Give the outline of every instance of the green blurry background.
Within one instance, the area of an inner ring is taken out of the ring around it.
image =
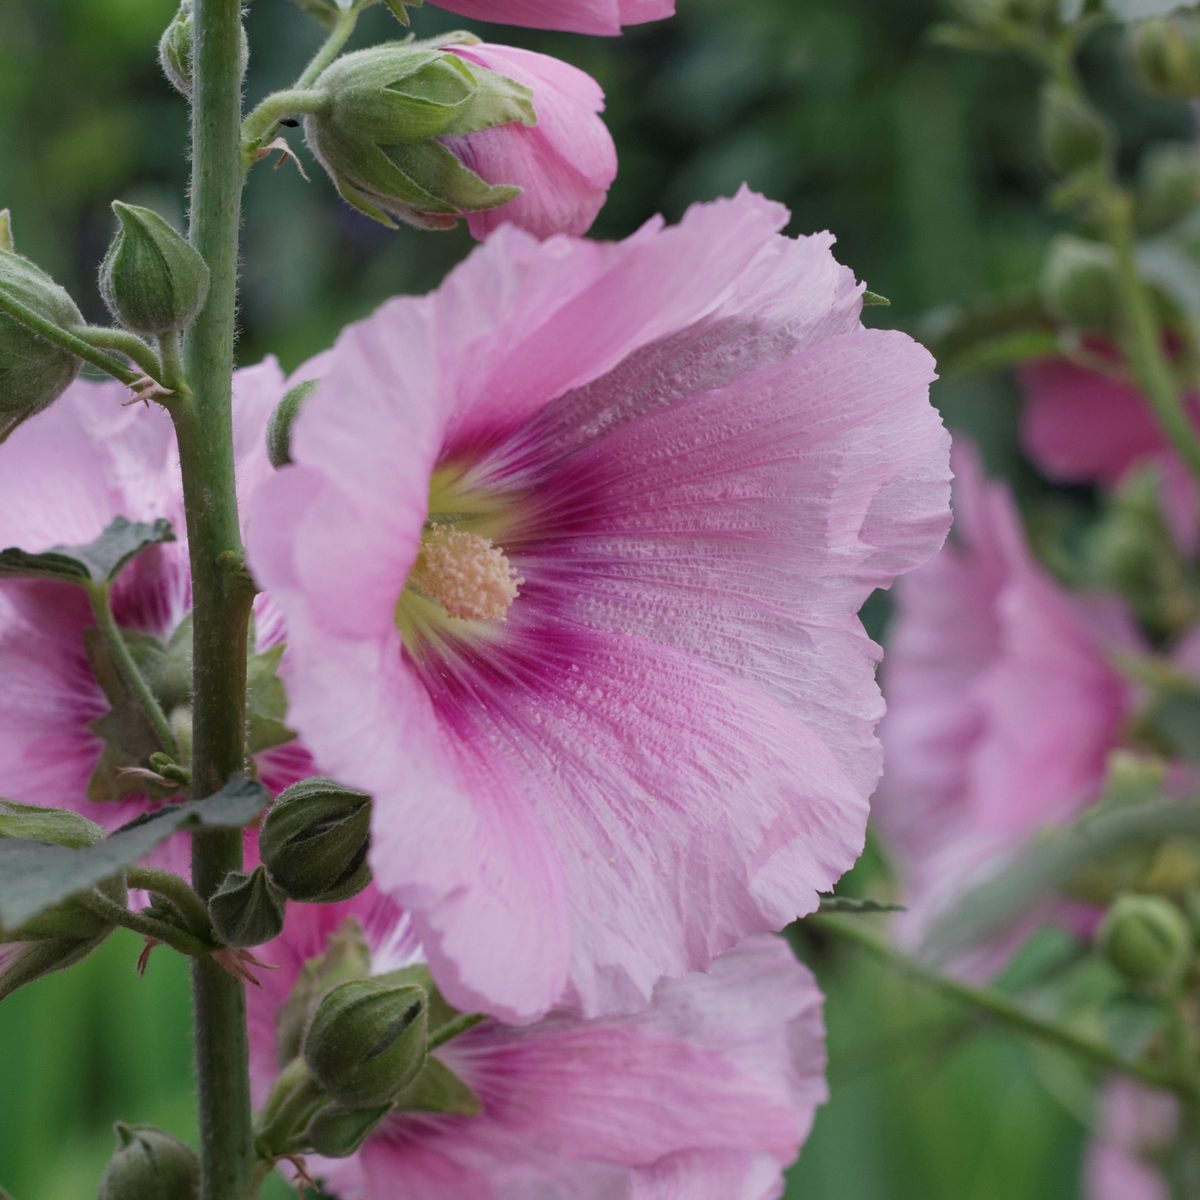
[[[931,46],[924,32],[942,14],[934,0],[679,0],[680,16],[612,40],[479,26],[480,34],[554,54],[585,68],[604,85],[622,168],[593,234],[623,237],[657,211],[674,220],[690,202],[732,193],[743,180],[792,207],[791,233],[834,230],[838,256],[894,305],[869,311],[868,320],[921,333],[948,305],[1032,283],[1053,224],[1040,203],[1046,180],[1033,139],[1036,78],[1012,58],[968,58]],[[827,989],[832,1097],[790,1179],[788,1200],[1065,1200],[1075,1196],[1084,1117],[1053,1097],[1053,1066],[850,954],[808,939],[801,946]],[[110,199],[146,204],[182,224],[186,170],[186,107],[157,71],[153,48],[174,7],[172,0],[0,0],[0,207],[11,207],[18,248],[69,287],[90,319],[105,319],[93,276],[113,230]],[[144,980],[134,973],[138,939],[121,931],[84,964],[17,993],[0,1008],[0,1182],[19,1200],[86,1200],[110,1151],[112,1120],[151,1121],[193,1140],[187,967],[165,949],[155,951]],[[472,245],[465,229],[452,233],[389,232],[338,202],[322,172],[301,148],[313,182],[305,184],[291,165],[254,170],[245,199],[241,363],[275,352],[288,369],[330,344],[341,324],[364,315],[391,293],[428,290]],[[993,471],[1008,475],[1027,499],[1056,500],[1021,461],[1015,439],[1016,396],[1009,379],[999,373],[937,384],[935,398],[950,424],[976,436]],[[1120,126],[1130,159],[1148,142],[1191,136],[1189,112],[1149,100],[1128,81],[1113,31],[1100,31],[1085,48],[1084,73]],[[319,40],[320,29],[287,0],[255,0],[249,10],[249,102],[290,82]],[[366,14],[356,39],[360,45],[398,35],[395,21],[382,7]],[[876,855],[855,870],[850,890],[887,888],[885,863]],[[467,24],[428,6],[412,14],[419,37]],[[873,633],[885,630],[887,601],[877,597],[863,613]]]

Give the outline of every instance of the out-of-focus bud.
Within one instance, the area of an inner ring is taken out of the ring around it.
[[[405,43],[393,43],[345,55],[334,61],[319,77],[312,88],[326,99],[305,117],[305,139],[346,201],[390,227],[394,216],[423,228],[448,229],[465,213],[496,207],[517,196],[520,188],[500,182],[494,187],[468,168],[437,138],[469,134],[514,121],[532,125],[536,120],[530,92],[510,79],[440,49]]]
[[[160,39],[158,50],[160,66],[175,89],[190,100],[193,93],[194,0],[181,0],[179,9]],[[240,73],[244,76],[248,59],[248,43],[243,27],[240,31]]]
[[[207,904],[214,931],[226,946],[245,947],[260,945],[278,936],[283,930],[286,899],[270,881],[263,867],[259,866],[249,874],[239,871],[230,871]]]
[[[0,838],[18,838],[41,841],[76,848],[92,845],[108,835],[103,827],[72,811],[28,805],[0,798]]]
[[[278,469],[291,463],[290,452],[291,429],[305,401],[318,386],[319,380],[305,380],[289,390],[272,413],[266,431],[266,442],[268,457],[272,466]]]
[[[346,1110],[375,1109],[389,1104],[419,1073],[425,1061],[428,1026],[426,992],[417,986],[391,986],[375,979],[346,981],[327,992],[318,1005],[305,1035],[303,1056],[316,1082]]]
[[[329,1158],[343,1158],[354,1154],[378,1125],[392,1110],[392,1105],[388,1104],[366,1109],[348,1109],[332,1102],[317,1110],[306,1125],[303,1136],[306,1143],[315,1152]]]
[[[0,443],[21,422],[48,407],[73,381],[82,367],[82,360],[41,337],[12,317],[0,311]],[[66,291],[30,261],[10,250],[0,248],[0,291],[43,318],[62,328],[70,329],[84,324],[84,318]],[[7,240],[11,243],[11,231],[9,227]]]
[[[1059,321],[1081,330],[1100,331],[1109,329],[1116,319],[1118,299],[1115,255],[1107,244],[1062,233],[1053,239],[1045,261],[1039,287],[1042,301],[1047,311]]]
[[[282,792],[267,814],[259,838],[259,854],[274,884],[291,900],[331,904],[358,894],[372,881],[366,858],[369,846],[371,797],[326,777],[317,776],[301,781]]]
[[[1141,164],[1135,197],[1137,225],[1142,233],[1152,234],[1171,225],[1200,206],[1200,161],[1193,146],[1172,144],[1157,147],[1145,155]]]
[[[14,252],[14,245],[11,224],[11,214],[8,208],[0,210],[0,251]]]
[[[1137,75],[1149,90],[1169,99],[1183,100],[1200,94],[1200,15],[1190,12],[1180,12],[1167,17],[1154,18],[1132,25],[1128,35],[1130,53]]]
[[[1170,901],[1156,895],[1126,895],[1119,898],[1106,913],[1097,933],[1097,945],[1110,963],[1122,976],[1137,984],[1165,986],[1177,980],[1190,962],[1193,942],[1192,932],[1182,912]]]
[[[149,1125],[128,1125],[118,1121],[113,1127],[118,1143],[100,1181],[98,1200],[194,1200],[199,1195],[200,1165],[198,1155],[189,1146],[161,1130]]]
[[[1040,135],[1043,152],[1050,166],[1059,174],[1065,175],[1100,162],[1110,153],[1112,135],[1106,122],[1081,98],[1060,84],[1051,81],[1044,86],[1041,95],[1039,117]]]
[[[191,325],[203,307],[209,287],[209,270],[201,255],[162,218],[151,210],[114,201],[111,207],[122,223],[101,265],[99,281],[102,297],[115,318],[135,333],[158,335],[179,331]]]

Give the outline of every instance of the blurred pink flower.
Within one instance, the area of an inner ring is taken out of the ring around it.
[[[192,604],[177,449],[171,420],[162,408],[121,407],[128,394],[122,384],[76,381],[51,408],[21,426],[0,449],[0,547],[18,546],[34,553],[55,545],[92,542],[117,515],[136,521],[171,520],[178,541],[146,548],[122,570],[112,590],[112,604],[117,623],[124,629],[166,640],[186,616]],[[74,584],[17,579],[0,581],[0,796],[26,803],[73,809],[112,829],[146,810],[146,798],[138,793],[113,802],[94,803],[85,799],[89,780],[106,743],[87,727],[110,707],[93,675],[84,650],[83,630],[96,623],[84,590]],[[235,373],[235,445],[240,486],[246,490],[270,473],[264,442],[265,423],[284,390],[284,378],[274,358]],[[312,771],[307,753],[295,741],[266,752],[258,759],[264,781],[275,790]],[[260,650],[282,641],[282,616],[265,595],[255,603]]]
[[[1119,1078],[1109,1084],[1102,1095],[1099,1133],[1087,1148],[1084,1166],[1084,1190],[1087,1200],[1170,1200],[1171,1192],[1166,1181],[1149,1159],[1157,1151],[1161,1151],[1174,1137],[1178,1120],[1177,1101],[1169,1094],[1149,1089],[1129,1079]]]
[[[782,1168],[792,1161],[810,1131],[815,1109],[827,1099],[822,998],[811,975],[781,938],[758,934],[718,958],[710,972],[659,983],[648,1007],[634,1015],[585,1022],[562,1012],[517,1029],[490,1020],[457,1037],[434,1053],[480,1097],[484,1112],[477,1116],[398,1113],[388,1118],[354,1157],[342,1161],[309,1157],[306,1168],[341,1200],[384,1200],[395,1195],[431,1200],[524,1200],[535,1195],[550,1200],[677,1200],[774,1200],[783,1189]],[[373,888],[338,906],[289,905],[284,934],[255,953],[282,969],[261,972],[263,988],[247,994],[255,1102],[264,1102],[277,1070],[274,1017],[308,958],[325,952],[327,935],[349,917],[356,917],[372,950],[372,973],[381,974],[422,959],[408,919]]]
[[[615,35],[621,33],[621,26],[662,19],[674,15],[674,0],[430,0],[440,7],[467,18],[503,24],[560,30],[599,35]]]
[[[1110,647],[1143,648],[1128,616],[1114,600],[1066,594],[1031,558],[1013,500],[1003,484],[986,481],[974,448],[957,440],[953,452],[955,525],[946,546],[931,562],[906,577],[896,589],[896,614],[883,675],[888,712],[880,730],[885,749],[885,774],[873,806],[879,824],[897,851],[908,878],[908,912],[897,920],[897,933],[910,943],[917,942],[968,888],[982,882],[1044,826],[1064,821],[1094,800],[1133,699],[1132,689],[1105,659]],[[1003,957],[1003,948],[985,947],[970,973],[988,973]]]
[[[1189,554],[1196,550],[1200,509],[1200,490],[1188,469],[1168,444],[1147,404],[1134,388],[1061,360],[1045,360],[1028,365],[1020,372],[1026,400],[1022,421],[1022,442],[1030,458],[1051,478],[1069,482],[1097,482],[1112,488],[1131,467],[1152,462],[1161,469],[1164,481],[1163,501],[1166,518],[1180,546]],[[1200,409],[1194,396],[1188,402],[1194,423],[1200,428]]]
[[[604,93],[588,74],[553,57],[502,45],[479,44],[446,48],[454,54],[514,80],[532,90],[537,124],[531,128],[515,121],[467,135],[441,139],[464,164],[490,185],[517,185],[523,193],[497,208],[466,214],[471,234],[480,240],[508,221],[542,239],[557,233],[582,235],[590,228],[617,173],[617,155],[610,132],[597,114],[604,109]]]
[[[330,774],[375,795],[372,862],[377,881],[411,912],[438,983],[454,1004],[520,1022],[563,1004],[590,1015],[645,1005],[660,977],[700,969],[745,936],[806,914],[858,856],[880,759],[873,730],[882,708],[872,670],[879,653],[855,615],[869,593],[932,555],[947,528],[947,436],[927,399],[932,360],[904,334],[861,327],[859,286],[829,253],[830,235],[783,239],[786,210],[744,190],[735,199],[692,207],[677,228],[653,221],[622,243],[534,238],[506,225],[426,298],[399,297],[343,333],[294,429],[293,462],[257,492],[248,526],[254,572],[286,610],[290,634],[289,716]]]

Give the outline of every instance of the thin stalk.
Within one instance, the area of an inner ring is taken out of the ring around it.
[[[175,736],[170,724],[142,675],[114,619],[110,602],[110,584],[93,582],[85,585],[98,626],[121,679],[128,690],[139,702],[153,728],[162,750],[175,758],[179,752]]]
[[[163,379],[163,367],[151,348],[137,335],[125,330],[108,327],[82,326],[73,331],[89,345],[104,350],[114,350],[128,358],[143,370],[145,374],[169,387],[175,386]]]
[[[318,113],[324,110],[329,103],[329,98],[323,91],[296,88],[269,94],[246,119],[242,127],[242,137],[241,164],[243,175],[258,161],[260,147],[269,141],[276,133],[280,120],[292,115]]]
[[[942,975],[897,949],[864,925],[862,918],[849,918],[830,915],[814,915],[805,919],[821,930],[851,942],[914,981],[953,1000],[985,1013],[1010,1030],[1057,1046],[1100,1067],[1128,1075],[1149,1086],[1171,1091],[1186,1099],[1196,1100],[1200,1095],[1195,1083],[1142,1064],[1128,1062],[1105,1045],[1030,1013],[1003,994],[984,988],[975,988]]]
[[[158,342],[163,374],[162,381],[165,386],[181,394],[190,394],[190,390],[186,386],[181,357],[180,335],[176,331],[159,336]]]
[[[462,1014],[441,1026],[428,1038],[427,1049],[431,1051],[444,1044],[477,1025],[486,1019],[486,1014],[474,1013],[476,1014]]]
[[[301,89],[309,87],[338,55],[353,31],[362,7],[357,5],[339,13],[333,29],[294,84],[294,88]]]
[[[75,335],[47,320],[13,298],[0,291],[0,310],[27,327],[48,341],[104,371],[126,385],[134,385],[140,378],[139,374],[131,370],[118,360],[91,345]]]
[[[256,1140],[261,1150],[272,1156],[283,1153],[296,1132],[303,1129],[313,1111],[322,1104],[328,1101],[328,1097],[311,1077],[306,1076],[288,1095],[278,1107],[267,1124],[260,1131]]]
[[[179,443],[193,588],[193,737],[192,796],[198,799],[216,793],[243,762],[247,632],[253,591],[217,562],[222,553],[242,554],[234,472],[231,402],[241,184],[240,0],[196,0],[194,15],[194,70],[190,239],[210,269],[210,287],[205,307],[187,335],[184,360],[193,394],[172,407]],[[201,1163],[200,1200],[245,1200],[254,1159],[244,990],[242,984],[208,956],[192,964]],[[192,849],[193,887],[203,900],[212,895],[227,872],[243,867],[241,830],[194,833]]]
[[[167,871],[143,866],[134,866],[126,869],[126,879],[128,886],[157,894],[170,900],[180,912],[190,932],[201,938],[212,937],[212,929],[206,906],[184,879]]]
[[[112,900],[94,888],[88,892],[80,893],[79,899],[90,911],[106,920],[131,930],[143,936],[168,945],[185,955],[195,958],[207,958],[215,947],[177,926],[128,909]]]

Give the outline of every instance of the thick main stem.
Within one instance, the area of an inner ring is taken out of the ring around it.
[[[184,366],[193,393],[175,407],[189,539],[193,596],[193,738],[192,795],[199,799],[217,792],[243,764],[247,631],[252,592],[245,580],[217,564],[221,554],[241,554],[233,455],[231,401],[241,176],[240,169],[240,0],[196,0],[194,21],[193,168],[190,239],[208,264],[211,282],[207,302],[187,340]],[[208,957],[194,961],[193,976],[202,1173],[201,1200],[242,1200],[247,1193],[253,1156],[245,1003],[242,984]],[[202,899],[211,896],[227,872],[243,866],[240,831],[216,831],[193,835],[193,886]]]

